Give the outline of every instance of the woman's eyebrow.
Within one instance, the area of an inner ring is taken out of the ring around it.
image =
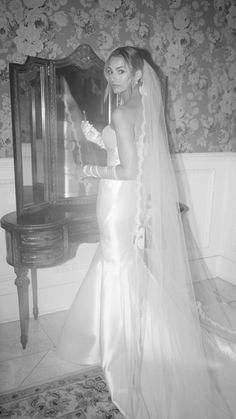
[[[125,69],[125,67],[126,66],[123,65],[113,68],[109,66],[108,69],[113,70],[114,69],[118,70],[119,69]]]

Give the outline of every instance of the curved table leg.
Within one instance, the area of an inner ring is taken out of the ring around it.
[[[25,349],[27,342],[28,331],[29,317],[29,304],[28,287],[30,282],[28,276],[27,278],[28,269],[27,269],[20,267],[15,267],[14,271],[15,271],[16,275],[15,284],[17,287],[19,306],[20,323],[21,333],[21,342],[23,349]]]

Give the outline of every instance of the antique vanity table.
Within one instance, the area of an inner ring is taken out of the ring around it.
[[[80,127],[82,118],[86,116],[91,123],[100,130],[108,123],[108,106],[104,101],[104,93],[106,82],[103,73],[103,63],[87,43],[78,47],[69,57],[56,60],[48,60],[29,56],[24,64],[10,64],[10,74],[14,159],[16,195],[16,211],[2,216],[1,223],[6,235],[7,262],[13,266],[16,274],[15,282],[18,294],[22,347],[26,348],[29,315],[28,272],[31,271],[34,319],[38,318],[37,289],[37,269],[56,265],[64,262],[75,255],[76,248],[80,243],[95,242],[99,240],[95,211],[98,181],[90,178],[79,184],[76,174],[76,165],[89,163],[105,164],[105,151],[86,141]]]

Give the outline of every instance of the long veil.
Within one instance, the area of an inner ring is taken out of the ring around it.
[[[136,271],[136,294],[131,296],[132,309],[131,314],[133,327],[131,331],[127,331],[134,346],[129,361],[133,369],[131,386],[134,396],[132,417],[141,418],[209,419],[233,418],[234,414],[223,393],[215,373],[229,359],[235,362],[236,350],[236,332],[226,321],[227,314],[219,296],[209,287],[207,291],[207,299],[202,302],[198,300],[194,288],[193,278],[197,278],[198,274],[191,271],[185,233],[179,207],[178,189],[169,149],[160,84],[155,72],[145,60],[141,90],[143,107],[143,120],[141,133],[138,139],[138,158],[139,164],[138,177],[135,243],[137,256]],[[207,302],[214,307],[215,318],[211,317],[212,313],[207,312]],[[151,345],[144,345],[147,340]]]

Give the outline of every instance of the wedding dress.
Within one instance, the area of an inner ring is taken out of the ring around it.
[[[97,215],[100,233],[100,242],[89,269],[70,309],[63,329],[58,348],[60,356],[78,364],[101,365],[114,403],[126,419],[232,419],[236,417],[222,390],[217,371],[226,363],[224,354],[228,351],[230,366],[235,365],[233,360],[234,346],[229,340],[234,336],[228,328],[217,324],[208,317],[203,306],[196,302],[188,260],[176,187],[174,183],[168,146],[160,136],[166,136],[160,90],[154,92],[157,97],[152,97],[153,85],[158,90],[158,82],[151,67],[145,63],[142,97],[143,103],[143,122],[136,136],[139,165],[139,173],[136,180],[122,180],[100,179],[97,201]],[[103,130],[102,139],[107,150],[107,166],[119,165],[119,159],[115,132],[110,125]],[[158,141],[152,135],[152,131],[158,134]]]

